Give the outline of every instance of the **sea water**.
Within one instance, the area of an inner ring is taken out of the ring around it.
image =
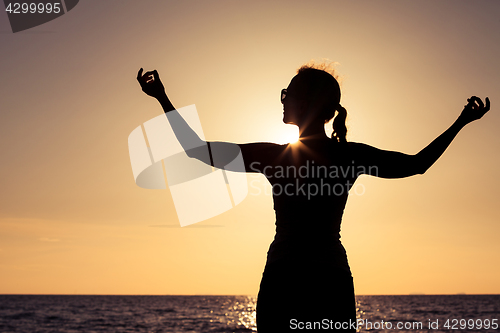
[[[80,295],[0,295],[0,332],[17,332],[30,333],[61,332],[65,333],[76,332],[180,332],[256,332],[256,318],[255,313],[256,297],[250,296],[102,296]],[[499,328],[491,324],[500,320],[500,295],[400,295],[396,296],[356,296],[359,332],[500,332]],[[489,322],[489,329],[484,328]]]

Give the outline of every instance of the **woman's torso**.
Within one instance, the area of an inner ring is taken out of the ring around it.
[[[305,260],[326,263],[350,273],[345,251],[340,241],[340,226],[349,191],[357,177],[355,166],[347,144],[340,144],[330,140],[304,141],[295,144],[283,145],[273,161],[263,173],[271,184],[273,188],[273,197],[276,216],[276,235],[268,253],[268,264],[281,260],[292,260],[296,261]]]

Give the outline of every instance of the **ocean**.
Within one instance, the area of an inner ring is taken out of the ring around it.
[[[64,333],[83,332],[87,333],[100,332],[146,332],[151,333],[174,332],[256,332],[255,311],[256,297],[250,296],[130,296],[54,295],[0,295],[0,333],[38,333],[59,332]],[[500,295],[399,295],[395,296],[357,296],[358,332],[370,332],[500,332]],[[317,325],[323,329],[334,324],[325,320],[318,323],[294,322],[297,331],[307,331],[308,325]]]

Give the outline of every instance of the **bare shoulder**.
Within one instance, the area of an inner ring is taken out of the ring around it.
[[[285,145],[280,144],[264,142],[257,143],[253,143],[237,144],[240,148],[246,168],[247,172],[261,172],[261,169],[266,166],[273,165],[277,162],[278,157],[285,151],[288,145],[284,144]]]
[[[349,149],[351,149],[355,151],[360,151],[373,149],[375,148],[367,144],[358,142],[347,142]]]
[[[348,142],[349,149],[352,154],[357,157],[360,158],[364,156],[368,156],[385,152],[385,150],[380,149],[368,144],[357,142]]]
[[[277,153],[283,151],[287,148],[288,144],[280,144],[265,142],[258,142],[256,143],[250,143],[238,144],[238,145],[244,154],[247,153],[257,154],[270,153],[272,152]]]
[[[378,149],[374,147],[364,143],[356,142],[348,142],[347,145],[348,145],[348,149],[351,155],[355,158],[361,158],[365,156],[373,153]]]

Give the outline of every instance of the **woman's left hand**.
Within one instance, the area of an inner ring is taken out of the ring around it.
[[[485,100],[486,102],[486,106],[479,97],[473,96],[467,100],[468,104],[464,108],[459,118],[463,120],[467,124],[475,120],[477,120],[483,117],[485,113],[487,113],[490,109],[490,102],[487,96]]]

